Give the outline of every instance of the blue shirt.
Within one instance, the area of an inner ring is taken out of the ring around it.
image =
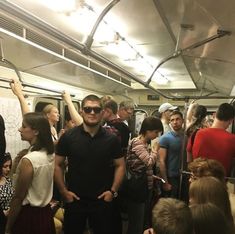
[[[164,135],[160,137],[159,143],[160,147],[165,149],[167,150],[166,163],[167,176],[170,177],[175,177],[180,175],[180,168],[182,145],[183,140],[183,136],[181,133],[177,133],[173,131],[171,131],[164,134]]]

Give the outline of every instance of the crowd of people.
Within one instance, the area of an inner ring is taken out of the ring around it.
[[[29,142],[29,147],[23,150],[12,160],[11,155],[6,152],[6,145],[4,119],[0,118],[0,234],[82,234],[86,233],[103,234],[194,234],[212,233],[217,234],[230,234],[235,233],[234,224],[234,216],[231,205],[234,198],[228,190],[227,179],[231,174],[235,152],[235,135],[226,131],[234,120],[235,112],[234,107],[227,103],[221,104],[216,111],[212,125],[206,121],[207,111],[206,107],[195,102],[190,105],[186,117],[182,114],[179,108],[168,103],[163,103],[159,108],[159,117],[153,116],[146,117],[141,124],[139,135],[132,138],[129,124],[133,115],[135,106],[132,101],[124,101],[119,104],[110,96],[99,97],[92,94],[87,96],[82,100],[80,112],[75,109],[69,93],[65,91],[62,96],[67,108],[64,128],[58,131],[57,126],[60,116],[58,108],[51,104],[46,105],[41,112],[31,112],[25,99],[21,84],[14,79],[11,83],[11,89],[18,99],[22,110],[22,126],[18,129],[22,140]]]

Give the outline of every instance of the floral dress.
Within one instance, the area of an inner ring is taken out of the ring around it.
[[[6,180],[4,184],[2,185],[0,185],[0,206],[3,211],[6,210],[8,210],[10,206],[10,204],[14,191],[12,184],[12,182],[10,178],[5,177]]]

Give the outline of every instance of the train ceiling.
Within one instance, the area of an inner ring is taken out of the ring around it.
[[[98,91],[116,94],[124,93],[142,89],[148,89],[169,98],[204,97],[228,97],[234,95],[235,53],[234,42],[235,2],[231,0],[218,1],[208,0],[127,0],[116,1],[96,0],[33,0],[14,0],[8,1],[0,0],[0,24],[1,56],[10,61],[21,71],[63,82],[76,86]],[[94,26],[98,17],[102,15],[104,9],[108,10],[100,24]]]

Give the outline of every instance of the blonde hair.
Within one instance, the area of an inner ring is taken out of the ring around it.
[[[211,203],[215,205],[221,209],[229,221],[233,222],[232,214],[231,211],[231,207],[229,199],[229,197],[225,184],[216,178],[211,176],[206,176],[208,177],[202,177],[194,181],[190,184],[189,192],[189,196],[193,201],[193,203],[198,204]]]
[[[57,108],[56,109],[58,108],[52,104],[50,104],[46,105],[43,109],[43,111],[42,111],[45,116],[47,117],[47,114],[51,112],[53,108]]]

